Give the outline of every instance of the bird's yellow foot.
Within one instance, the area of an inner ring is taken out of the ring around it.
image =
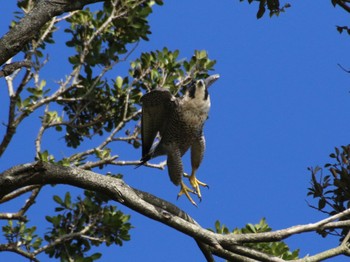
[[[196,192],[185,185],[183,181],[181,181],[180,184],[181,188],[179,193],[178,194],[177,198],[178,198],[182,195],[184,194],[189,200],[193,205],[197,207],[197,204],[194,202],[189,193],[193,193],[196,194]]]
[[[201,200],[201,196],[200,187],[201,186],[209,188],[209,186],[207,184],[200,181],[196,178],[195,174],[189,175],[185,173],[184,172],[184,177],[187,177],[189,179],[190,183],[191,184],[193,188],[195,193],[197,194],[199,199]]]

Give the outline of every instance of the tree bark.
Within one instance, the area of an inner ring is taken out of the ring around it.
[[[69,0],[39,0],[32,10],[25,15],[11,30],[0,39],[0,66],[21,51],[25,45],[29,42],[44,25],[54,17],[70,11],[79,10],[83,8],[86,5],[97,2],[103,2],[103,0],[77,0],[73,1]]]
[[[231,261],[268,261],[281,262],[286,260],[272,256],[242,245],[244,243],[270,242],[279,241],[293,235],[328,228],[348,227],[350,221],[335,221],[350,214],[350,209],[315,223],[295,226],[280,230],[256,234],[218,234],[203,228],[192,218],[188,214],[172,204],[153,195],[131,187],[121,179],[105,176],[75,167],[66,167],[44,162],[35,162],[12,167],[0,174],[0,202],[3,197],[22,188],[35,185],[39,186],[51,184],[65,184],[93,191],[99,192],[147,217],[160,222],[181,232],[193,238],[197,243],[208,261],[214,261],[211,253]],[[335,256],[341,254],[350,254],[350,250],[346,242],[339,246],[316,255],[297,260],[300,261],[317,261]]]

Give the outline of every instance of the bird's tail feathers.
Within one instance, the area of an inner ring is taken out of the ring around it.
[[[135,168],[137,168],[143,165],[152,158],[154,151],[152,150],[143,156],[142,157],[140,160],[139,164],[137,164]]]
[[[134,167],[137,168],[143,165],[149,160],[151,159],[151,157],[147,155],[144,157],[142,157],[139,163],[140,164],[138,164]]]
[[[158,141],[152,145],[152,147],[147,153],[143,154],[142,158],[141,159],[139,164],[137,164],[135,168],[137,168],[143,165],[148,161],[154,157],[155,157],[154,154],[159,143],[159,141]]]

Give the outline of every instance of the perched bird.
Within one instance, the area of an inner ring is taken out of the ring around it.
[[[208,113],[210,108],[210,97],[208,91],[208,87],[218,79],[220,75],[216,74],[210,76],[205,79],[198,80],[190,85],[185,92],[184,96],[178,98],[171,94],[169,90],[161,88],[155,89],[146,94],[141,98],[142,106],[141,132],[142,142],[142,157],[140,163],[142,165],[151,159],[161,155],[167,155],[167,161],[168,171],[171,181],[176,185],[180,185],[181,189],[177,197],[185,194],[192,204],[196,205],[189,193],[196,193],[201,200],[201,195],[199,186],[208,186],[196,179],[196,172],[202,161],[205,149],[205,140],[203,132],[203,126],[208,117]],[[191,175],[187,175],[184,171],[182,160],[182,156],[187,152],[191,147],[191,160],[192,170]],[[194,190],[187,187],[181,178],[184,176],[188,178]],[[158,133],[160,137],[159,140],[155,142]]]

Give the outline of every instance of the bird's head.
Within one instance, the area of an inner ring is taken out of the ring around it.
[[[208,77],[204,80],[206,87],[207,88],[209,88],[214,82],[220,78],[220,75],[219,74],[215,74],[213,75],[212,75]]]
[[[192,99],[201,100],[207,100],[209,96],[208,89],[216,80],[220,77],[219,74],[215,74],[208,77],[207,78],[198,80],[188,88],[188,89],[185,96],[187,96]]]

